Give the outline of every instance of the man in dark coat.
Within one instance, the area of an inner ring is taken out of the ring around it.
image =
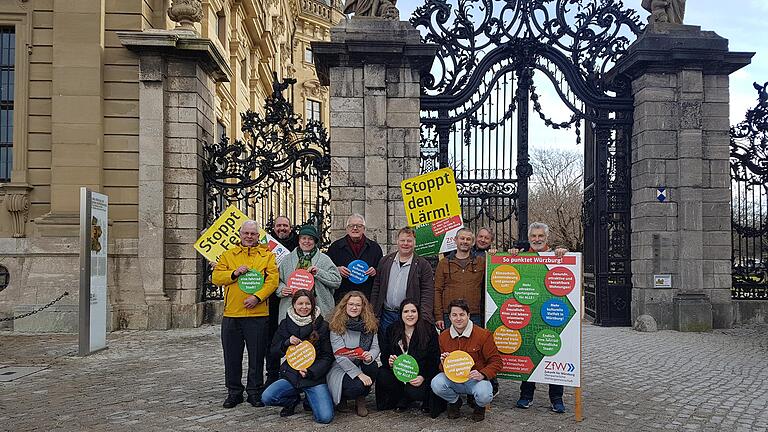
[[[353,214],[347,219],[346,230],[346,236],[332,243],[328,249],[327,254],[338,268],[342,278],[341,286],[335,290],[334,297],[337,304],[346,293],[353,290],[362,291],[370,300],[372,287],[376,273],[376,268],[383,255],[382,249],[378,243],[365,236],[365,218],[359,214]],[[354,283],[350,278],[350,270],[347,266],[354,260],[362,260],[370,267],[365,273],[368,277],[366,281],[359,284]]]
[[[379,335],[384,334],[388,326],[400,319],[399,305],[407,297],[418,301],[420,306],[420,313],[430,324],[434,323],[433,319],[434,291],[434,274],[431,266],[425,259],[414,254],[415,242],[415,230],[406,227],[399,230],[397,241],[398,250],[382,258],[377,268],[377,275],[372,286],[371,303],[375,314],[380,321],[379,330]]]

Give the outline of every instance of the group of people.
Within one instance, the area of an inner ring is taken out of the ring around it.
[[[259,226],[254,220],[245,221],[240,230],[241,243],[224,252],[213,270],[212,283],[224,287],[224,311],[221,330],[227,392],[223,407],[232,408],[243,402],[243,390],[247,395],[246,401],[255,406],[281,406],[280,416],[292,416],[300,402],[318,423],[329,423],[337,412],[351,411],[347,401],[354,401],[354,411],[360,416],[368,415],[366,398],[374,387],[377,410],[407,411],[414,403],[434,418],[446,410],[448,418],[458,418],[465,394],[474,421],[481,421],[498,388],[496,377],[503,363],[491,333],[484,329],[483,310],[486,253],[492,253],[493,231],[482,227],[476,234],[463,227],[456,235],[456,250],[441,259],[434,270],[428,261],[414,253],[416,239],[414,230],[402,227],[397,234],[397,251],[384,256],[380,245],[365,235],[365,218],[355,213],[347,219],[345,236],[332,243],[325,254],[317,249],[320,239],[315,226],[302,226],[296,235],[287,217],[276,217],[271,235],[292,252],[277,265],[274,253],[259,243]],[[446,356],[458,350],[469,353],[474,363],[467,382],[452,382],[443,370]],[[294,369],[285,358],[290,349],[307,341],[313,346],[315,358],[311,365]],[[530,250],[537,252],[549,251],[547,226],[536,222],[528,227]],[[403,383],[393,369],[399,356],[407,355],[416,360],[419,375]],[[312,274],[314,285],[308,289],[293,289],[287,280],[299,268]],[[242,290],[238,282],[241,276],[254,270],[262,275],[262,284],[253,290]],[[564,413],[563,386],[550,385],[549,394],[553,412]],[[535,383],[523,382],[517,408],[528,408],[532,405]],[[245,388],[241,381],[243,350],[248,349],[248,370]],[[368,266],[362,274],[347,266],[359,259]],[[568,250],[557,248],[555,254],[561,256]],[[263,374],[266,361],[266,382]]]

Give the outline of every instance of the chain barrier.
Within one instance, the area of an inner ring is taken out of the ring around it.
[[[65,292],[58,297],[47,304],[37,309],[17,316],[13,316],[4,318],[0,318],[0,322],[12,321],[18,319],[24,318],[30,316],[43,310],[51,306],[69,294],[66,290]]]

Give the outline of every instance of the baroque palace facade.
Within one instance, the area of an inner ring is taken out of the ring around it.
[[[240,113],[250,109],[260,112],[265,99],[272,91],[273,75],[297,78],[291,94],[296,113],[328,123],[328,90],[319,84],[312,60],[311,41],[329,39],[331,27],[343,20],[340,0],[5,0],[0,3],[0,318],[18,315],[43,306],[66,291],[70,294],[45,310],[23,319],[0,322],[0,327],[26,331],[76,331],[79,275],[79,188],[85,186],[109,196],[109,295],[111,328],[157,329],[199,326],[206,311],[200,300],[201,264],[192,246],[202,229],[201,145],[225,135],[241,139]]]

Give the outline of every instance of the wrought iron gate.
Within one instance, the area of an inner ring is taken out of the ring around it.
[[[282,92],[294,83],[296,79],[287,79],[280,83],[275,75],[272,95],[266,99],[263,116],[249,110],[241,115],[244,139],[231,141],[225,135],[219,142],[205,145],[203,168],[205,194],[205,226],[210,226],[226,207],[232,204],[262,224],[265,229],[270,229],[275,217],[283,215],[290,218],[296,230],[300,224],[315,224],[321,236],[321,244],[327,245],[330,226],[330,144],[326,130],[319,121],[305,121],[294,112],[292,103],[285,99]],[[204,275],[203,300],[223,298],[221,289],[210,283],[210,265],[203,260]]]
[[[537,115],[551,128],[574,128],[579,142],[582,134],[580,127],[583,121],[585,148],[585,184],[583,215],[585,235],[585,310],[600,325],[629,325],[631,291],[630,246],[630,143],[633,107],[629,81],[623,77],[607,78],[606,72],[631,44],[627,35],[638,35],[642,30],[638,15],[618,1],[544,0],[453,0],[456,7],[447,0],[427,0],[414,14],[410,22],[422,31],[423,41],[439,45],[437,58],[430,75],[422,77],[422,172],[449,166],[455,170],[465,224],[476,228],[490,225],[496,231],[497,245],[504,248],[527,241],[528,213],[528,181],[533,172],[528,153],[530,115]],[[572,114],[568,121],[555,122],[542,106],[534,81],[534,74],[547,78]]]
[[[731,128],[731,160],[732,204],[731,208],[732,222],[732,298],[740,300],[768,300],[768,82],[763,85],[753,84],[758,93],[758,102],[755,107],[747,111],[745,120]]]

